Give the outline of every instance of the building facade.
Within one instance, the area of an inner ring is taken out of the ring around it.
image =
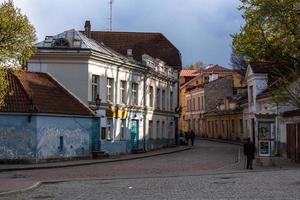
[[[49,73],[79,98],[83,102],[91,108],[96,111],[99,121],[99,125],[98,144],[96,150],[101,150],[111,154],[129,153],[129,152],[142,149],[145,150],[153,149],[172,144],[174,144],[175,140],[176,119],[175,108],[178,107],[178,79],[180,67],[170,66],[159,58],[155,58],[145,53],[141,56],[141,60],[136,60],[132,48],[127,49],[126,55],[122,55],[104,44],[87,37],[91,32],[84,34],[80,31],[70,30],[52,37],[48,37],[42,42],[37,45],[38,49],[37,53],[33,56],[28,65],[29,71],[40,71]],[[98,100],[102,101],[99,105],[95,105]]]

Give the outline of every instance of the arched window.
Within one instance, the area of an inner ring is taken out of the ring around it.
[[[58,38],[60,39],[56,39],[54,43],[54,47],[58,47],[65,48],[70,46],[68,40],[64,38]]]

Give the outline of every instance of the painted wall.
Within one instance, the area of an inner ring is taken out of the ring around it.
[[[0,115],[0,160],[12,160],[21,159],[19,160],[28,159],[35,159],[36,141],[36,118],[32,116],[31,122],[28,122],[28,118],[27,115],[18,115],[14,116],[10,115]]]
[[[0,160],[26,160],[31,161],[37,159],[67,158],[72,157],[77,157],[90,156],[91,152],[92,118],[55,117],[39,116],[32,116],[30,123],[28,120],[28,115],[0,115]],[[61,143],[60,139],[61,135],[63,137],[62,148],[61,148],[60,143]]]
[[[92,118],[59,117],[52,117],[42,116],[37,118],[37,158],[39,159],[58,158],[62,157],[66,158],[71,157],[81,157],[90,156],[91,152],[91,145],[92,123]],[[62,136],[62,141],[63,145],[61,148],[60,142]]]

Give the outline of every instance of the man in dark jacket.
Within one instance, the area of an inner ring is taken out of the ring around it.
[[[250,141],[250,138],[247,138],[247,140],[245,144],[244,145],[244,154],[247,158],[247,169],[253,169],[252,165],[255,154],[255,147],[254,143]]]
[[[196,133],[192,130],[190,133],[191,145],[194,146],[195,134]]]

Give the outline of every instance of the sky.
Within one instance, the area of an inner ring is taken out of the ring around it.
[[[239,0],[113,0],[113,10],[112,25],[113,31],[161,32],[175,45],[182,55],[183,66],[200,61],[206,64],[218,64],[225,67],[230,67],[231,41],[230,35],[239,31],[243,21],[240,11],[237,8],[240,4]],[[73,28],[77,30],[83,30],[85,20],[91,20],[92,30],[109,30],[109,19],[110,13],[109,4],[109,0],[14,0],[15,5],[20,8],[22,13],[27,15],[30,21],[36,29],[37,35],[39,41],[44,40],[45,36],[54,35]]]

